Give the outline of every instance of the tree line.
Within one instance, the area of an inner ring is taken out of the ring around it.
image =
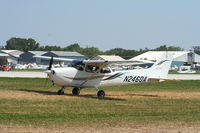
[[[27,51],[75,51],[80,53],[84,55],[89,58],[94,57],[98,55],[118,55],[125,59],[129,59],[133,57],[148,51],[183,51],[184,49],[180,47],[176,46],[170,46],[162,45],[154,49],[150,49],[146,48],[145,49],[133,50],[120,48],[116,48],[105,51],[101,51],[101,50],[95,47],[88,47],[84,48],[82,47],[77,43],[71,44],[65,47],[55,46],[44,45],[46,46],[40,46],[40,44],[33,39],[31,38],[25,39],[27,38],[19,38],[13,37],[6,41],[6,45],[1,47],[1,49],[12,50],[18,50],[26,52]],[[191,48],[193,49],[195,53],[200,54],[200,46],[195,46]]]

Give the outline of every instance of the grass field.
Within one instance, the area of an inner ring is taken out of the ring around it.
[[[97,131],[110,132],[123,132],[156,131],[160,129],[159,131],[176,131],[174,132],[183,131],[200,131],[200,81],[189,81],[163,82],[156,84],[148,84],[132,85],[112,87],[100,88],[106,91],[106,98],[103,100],[97,98],[95,89],[83,89],[80,96],[76,97],[71,95],[71,88],[67,88],[64,96],[58,96],[56,93],[59,87],[51,86],[49,81],[45,79],[33,78],[0,78],[0,131],[27,131],[31,132],[38,131],[53,131],[84,132],[93,132]]]

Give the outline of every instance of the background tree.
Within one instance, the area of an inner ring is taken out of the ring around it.
[[[84,49],[80,47],[78,43],[73,43],[75,44],[72,44],[68,46],[63,48],[64,51],[72,51],[81,52],[82,49]]]
[[[39,43],[37,43],[34,39],[30,38],[29,39],[21,38],[16,38],[14,37],[12,38],[7,41],[6,42],[5,49],[10,50],[17,50],[26,51],[30,51],[37,50],[39,47]]]
[[[97,48],[95,47],[87,47],[83,49],[79,52],[89,58],[95,57],[95,56],[103,54],[104,53]]]
[[[163,46],[160,46],[152,50],[159,51],[168,51],[168,49],[166,45],[161,45]]]
[[[200,55],[200,46],[193,46],[193,49],[195,53]]]
[[[116,49],[112,49],[105,52],[105,54],[110,55],[116,55],[120,56],[125,59],[129,59],[133,57],[138,55],[139,53],[139,51],[133,50],[128,50],[120,48],[114,48]]]
[[[183,51],[184,49],[180,47],[176,46],[169,46],[168,49],[168,51]]]
[[[127,49],[119,48],[110,49],[110,50],[104,52],[95,47],[89,47],[83,48],[77,43],[72,44],[63,48],[59,46],[51,46],[47,45],[43,46],[39,46],[39,42],[38,44],[34,39],[30,38],[27,39],[23,38],[19,38],[13,37],[7,41],[5,47],[0,47],[0,49],[16,50],[27,51],[41,50],[42,51],[75,51],[80,53],[84,55],[88,58],[91,58],[101,54],[108,55],[117,55],[122,57],[125,59],[129,59],[133,57],[141,54],[145,52],[154,50],[155,51],[183,51],[183,48],[175,46],[170,46],[162,45],[154,49],[148,49],[148,48],[136,50]],[[194,46],[193,49],[195,53],[200,54],[200,46]]]
[[[183,48],[175,46],[171,46],[167,47],[166,45],[162,45],[154,49],[151,50],[158,51],[183,51]]]
[[[0,46],[0,50],[2,50],[6,48],[4,46]]]
[[[45,45],[47,46],[42,46],[38,49],[40,50],[43,51],[62,51],[63,49],[59,46],[51,46]]]

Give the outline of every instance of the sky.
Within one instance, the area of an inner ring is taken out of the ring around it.
[[[55,45],[65,47],[76,42],[82,47],[96,47],[103,51],[115,48],[133,49],[137,50],[141,48],[155,48],[162,45],[173,46],[179,46],[189,51],[194,46],[200,46],[200,0],[0,0],[0,45],[6,45],[6,41],[12,37],[29,38],[33,38],[42,45]]]

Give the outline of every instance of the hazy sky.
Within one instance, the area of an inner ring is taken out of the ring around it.
[[[7,40],[12,37],[33,38],[42,45],[58,45],[63,47],[73,43],[79,43],[82,47],[91,46],[97,47],[101,50],[106,50],[118,47],[126,49],[153,48],[166,44],[172,46],[180,46],[187,50],[188,50],[195,45],[200,45],[200,0],[0,0],[0,45],[5,45]]]

